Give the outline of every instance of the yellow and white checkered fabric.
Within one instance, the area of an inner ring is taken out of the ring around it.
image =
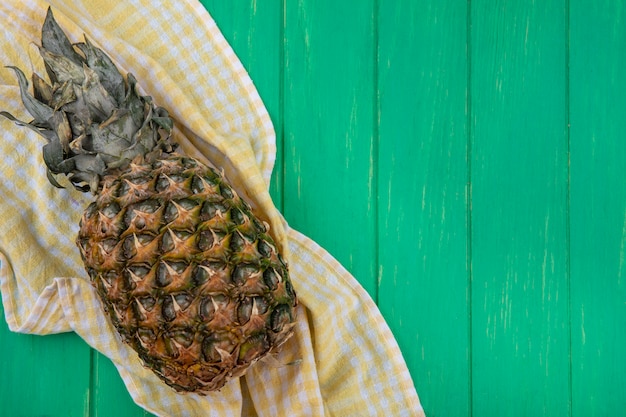
[[[181,0],[161,6],[147,0],[55,0],[51,2],[57,20],[73,41],[81,41],[83,33],[110,55],[122,71],[134,73],[144,91],[176,119],[175,139],[189,155],[211,160],[264,213],[289,262],[295,288],[301,301],[295,334],[276,359],[282,366],[260,361],[241,379],[230,381],[223,390],[204,397],[193,394],[179,395],[159,380],[152,372],[142,367],[134,351],[121,342],[101,310],[74,243],[80,216],[90,198],[71,189],[57,190],[47,182],[41,154],[42,138],[2,118],[0,150],[3,179],[0,183],[0,286],[7,323],[12,331],[40,334],[73,331],[114,362],[134,400],[148,411],[161,416],[422,416],[422,408],[397,344],[375,305],[353,277],[316,243],[288,227],[274,207],[267,191],[275,156],[275,139],[271,121],[250,79],[204,7],[193,0]],[[0,46],[3,65],[15,65],[28,72],[42,67],[36,47],[48,4],[38,0],[0,3]],[[0,107],[27,121],[13,72],[0,68]]]

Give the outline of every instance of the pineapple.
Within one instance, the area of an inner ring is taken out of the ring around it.
[[[26,124],[5,111],[4,116],[35,131],[48,141],[42,148],[49,181],[60,188],[56,174],[64,174],[77,190],[94,193],[95,198],[82,215],[77,243],[86,271],[107,315],[122,339],[136,351],[143,364],[177,391],[204,394],[221,388],[231,378],[241,376],[252,363],[277,350],[293,333],[297,300],[286,265],[268,231],[268,225],[255,216],[249,204],[238,195],[221,173],[192,158],[177,153],[170,134],[174,124],[166,110],[153,104],[151,98],[137,94],[135,78],[130,74],[124,78],[107,55],[88,41],[72,45],[49,9],[42,30],[42,43],[39,48],[50,83],[35,73],[32,77],[33,95],[23,72],[14,67],[24,105],[34,119]]]

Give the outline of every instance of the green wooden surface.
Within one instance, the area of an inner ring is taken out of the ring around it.
[[[626,316],[626,190],[624,184],[626,175],[626,2],[590,1],[579,4],[571,3],[570,73],[571,173],[570,213],[571,219],[571,311],[572,357],[572,403],[574,416],[597,416],[616,415],[616,410],[626,410],[626,370],[624,364]]]
[[[291,225],[319,242],[353,273],[377,302],[403,352],[428,416],[620,416],[626,406],[626,2],[614,0],[481,1],[449,0],[301,0],[297,1],[203,0],[253,79],[272,117],[277,134],[278,157],[270,192]],[[4,322],[0,322],[0,416],[147,416],[132,402],[112,364],[73,334],[41,337],[9,333]]]
[[[471,106],[471,159],[472,373],[473,412],[477,415],[569,415],[569,351],[567,212],[568,155],[566,83],[566,2],[561,0],[535,4],[528,2],[500,2],[491,13],[483,13],[492,2],[478,1],[473,3],[470,45],[472,68],[470,76]]]

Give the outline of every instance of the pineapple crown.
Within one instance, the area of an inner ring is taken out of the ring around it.
[[[34,119],[28,123],[19,120],[6,111],[0,113],[17,124],[32,129],[48,141],[43,147],[43,158],[47,168],[48,179],[56,187],[62,187],[55,178],[55,174],[65,174],[75,188],[81,191],[96,193],[102,177],[118,169],[124,169],[132,160],[172,152],[175,146],[170,139],[173,122],[166,110],[153,104],[151,97],[138,95],[136,88],[136,78],[129,73],[125,80],[112,61],[102,50],[96,47],[85,37],[85,42],[72,44],[58,24],[49,8],[42,29],[40,50],[51,85],[36,73],[32,74],[33,96],[29,91],[29,84],[23,72],[17,67],[9,66],[16,74],[23,103],[26,109]]]

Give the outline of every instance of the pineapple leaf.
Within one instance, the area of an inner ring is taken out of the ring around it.
[[[77,64],[65,56],[56,54],[40,46],[39,51],[46,65],[50,78],[55,80],[60,83],[68,81],[78,84],[82,84],[85,78],[84,73],[82,69],[82,65]]]
[[[57,111],[50,120],[52,127],[56,134],[62,146],[64,153],[69,153],[70,149],[69,144],[72,138],[72,134],[70,125],[65,112]]]
[[[84,74],[84,81],[82,87],[83,94],[93,121],[103,121],[109,118],[112,114],[116,107],[116,103],[110,96],[100,82],[99,78],[97,73],[85,65],[83,68]]]
[[[59,99],[62,110],[69,114],[72,126],[75,127],[80,127],[81,132],[85,130],[86,126],[91,122],[89,110],[81,87],[75,86],[68,82],[68,90],[68,94],[74,94],[74,101],[69,100],[66,104],[63,99]],[[59,95],[65,96],[64,93]]]
[[[126,138],[130,140],[139,127],[135,124],[131,114],[127,109],[115,109],[112,115],[105,121],[100,124],[100,128],[104,128],[106,127],[117,136]]]
[[[74,50],[71,43],[64,32],[57,23],[53,15],[51,8],[48,8],[46,18],[42,27],[42,47],[54,54],[65,57],[80,68],[82,66],[83,60],[81,56]]]
[[[56,174],[62,172],[61,166],[63,163],[63,148],[61,144],[58,140],[52,140],[52,141],[43,146],[43,158],[46,165],[50,171]]]
[[[96,47],[85,36],[85,43],[76,44],[86,56],[88,66],[94,70],[98,75],[101,82],[106,91],[115,99],[118,104],[124,101],[125,94],[124,87],[125,85],[123,76],[119,71],[108,55],[107,55],[100,49]]]
[[[19,126],[28,128],[43,137],[49,142],[56,138],[56,134],[51,130],[45,128],[41,128],[29,123],[24,122],[16,118],[9,113],[5,111],[1,111],[0,114],[6,118],[12,121]]]
[[[28,92],[28,82],[23,72],[18,67],[9,66],[8,68],[12,69],[16,73],[19,85],[22,100],[27,110],[34,118],[34,124],[41,125],[48,126],[48,120],[53,116],[53,109],[37,100]]]
[[[76,101],[77,97],[76,96],[74,84],[67,82],[59,86],[58,84],[55,85],[56,89],[54,90],[52,99],[49,105],[54,108],[55,111],[63,107]]]
[[[135,77],[130,73],[127,76],[127,83],[128,83],[126,95],[123,102],[122,107],[127,108],[131,115],[135,124],[138,128],[141,127],[144,121],[144,104],[139,96],[136,91],[136,87],[137,81]]]
[[[83,154],[77,155],[67,160],[75,164],[75,169],[71,169],[81,172],[94,173],[99,175],[103,175],[106,169],[106,166],[101,156],[97,154],[98,155],[94,155]]]
[[[50,170],[48,167],[46,170],[46,174],[49,181],[53,186],[57,188],[63,189],[66,187],[64,187],[60,184],[59,184],[54,175]]]
[[[108,128],[102,129],[94,125],[90,131],[93,142],[93,150],[97,153],[102,153],[110,155],[121,155],[123,151],[130,147],[130,142],[123,138],[118,136]]]
[[[147,124],[144,124],[136,133],[133,139],[135,146],[140,145],[145,149],[149,150],[153,149],[156,145],[157,141],[157,131],[153,129]]]
[[[50,106],[53,95],[52,87],[45,82],[37,73],[33,73],[31,79],[32,79],[34,94],[34,98],[39,101],[44,103]]]
[[[70,181],[76,190],[83,192],[87,192],[91,190],[97,190],[97,183],[99,180],[99,176],[95,174],[91,173],[83,172],[74,172],[69,177]],[[96,183],[95,188],[90,185],[93,184]]]
[[[152,120],[159,126],[164,129],[165,129],[169,134],[173,128],[173,123],[172,119],[168,116],[164,116],[166,117],[153,117]]]

